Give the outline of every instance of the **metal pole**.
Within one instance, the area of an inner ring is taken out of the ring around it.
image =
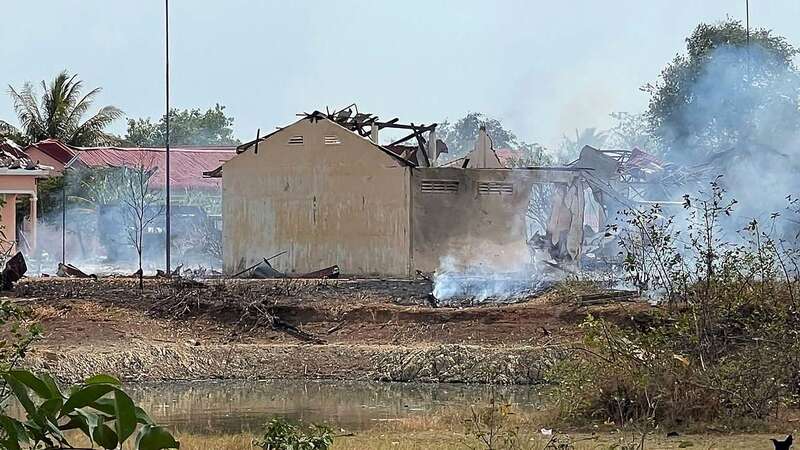
[[[746,6],[746,42],[749,46],[750,41],[750,37],[749,16],[749,0],[745,0]]]
[[[171,210],[170,187],[170,112],[169,89],[169,11],[168,6],[169,0],[165,0],[165,57],[166,103],[166,131],[165,154],[166,162],[165,167],[166,171],[165,176],[166,198],[165,221],[165,246],[166,250],[165,255],[166,275],[171,275],[171,262],[170,258],[171,242]]]
[[[65,263],[65,252],[66,218],[66,200],[67,176],[66,167],[65,167],[62,174],[62,231],[62,255],[61,262],[63,266]]]

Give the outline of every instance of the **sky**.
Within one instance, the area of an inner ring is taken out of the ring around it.
[[[455,120],[469,112],[480,112],[498,119],[524,140],[554,146],[565,133],[572,135],[576,128],[611,126],[610,112],[642,112],[649,98],[638,88],[657,79],[662,68],[685,47],[685,39],[698,23],[745,18],[745,0],[620,0],[516,1],[428,0],[370,1],[170,0],[170,94],[172,107],[205,109],[219,102],[235,120],[235,135],[244,141],[255,137],[257,127],[265,132],[294,121],[296,113],[357,103],[361,112],[372,112],[387,120],[398,116],[403,122],[428,123]],[[164,0],[3,0],[0,34],[0,85],[20,86],[27,81],[40,82],[65,69],[83,79],[87,87],[103,87],[96,106],[111,104],[122,109],[129,118],[160,117],[164,112]],[[800,46],[800,0],[750,0],[750,27],[767,27]],[[10,98],[0,91],[0,118],[16,124]],[[124,134],[125,121],[118,121],[111,131]]]

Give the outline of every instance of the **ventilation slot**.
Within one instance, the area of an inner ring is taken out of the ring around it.
[[[493,182],[478,182],[478,192],[480,195],[503,194],[513,194],[513,186],[511,183]]]
[[[301,135],[296,135],[294,136],[293,136],[288,140],[288,144],[291,145],[303,145],[304,141],[303,136]]]
[[[422,180],[420,186],[421,192],[426,193],[454,193],[458,192],[459,188],[459,182],[455,180]]]
[[[324,136],[323,141],[325,145],[339,145],[342,143],[341,142],[338,136],[334,135],[328,135]]]

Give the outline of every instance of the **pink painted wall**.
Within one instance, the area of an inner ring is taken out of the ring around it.
[[[53,167],[54,175],[58,175],[62,172],[64,165],[60,162],[49,156],[37,148],[30,146],[26,151],[31,160],[35,162],[41,163],[39,164]]]

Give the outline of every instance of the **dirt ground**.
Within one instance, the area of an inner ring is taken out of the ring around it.
[[[36,344],[32,357],[53,362],[68,356],[81,359],[80,354],[111,354],[114,350],[177,351],[193,355],[256,351],[291,355],[297,358],[354,358],[362,361],[366,371],[378,353],[388,353],[399,349],[406,351],[452,345],[463,346],[485,352],[539,349],[578,339],[580,335],[578,325],[589,313],[609,318],[621,323],[633,323],[652,308],[645,303],[629,302],[590,306],[578,306],[569,291],[555,290],[520,303],[434,308],[426,300],[432,286],[425,280],[290,280],[185,281],[147,280],[141,292],[135,280],[118,278],[96,280],[44,278],[23,280],[17,287],[14,300],[31,308],[34,317],[44,328],[44,338]],[[268,314],[295,331],[273,328],[265,318]],[[292,376],[292,370],[282,372],[273,367],[271,371],[281,376]],[[352,378],[370,377],[356,372]],[[211,377],[223,376],[217,372],[207,374]]]

